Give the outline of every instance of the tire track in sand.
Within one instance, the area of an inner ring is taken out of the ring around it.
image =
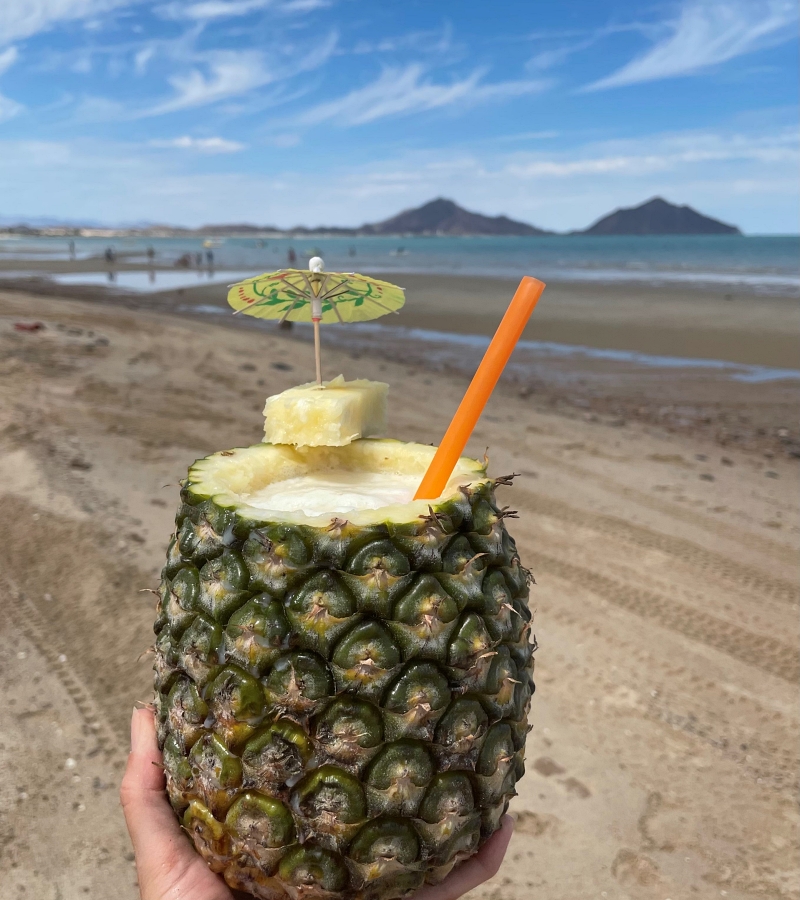
[[[515,487],[515,494],[524,493],[529,499],[529,507],[534,513],[572,525],[586,527],[606,536],[648,550],[656,550],[674,557],[697,569],[705,576],[712,576],[731,582],[734,586],[757,592],[766,598],[789,604],[800,604],[800,589],[797,585],[721,554],[704,548],[686,539],[662,533],[611,515],[580,510],[563,502],[521,487]]]
[[[119,733],[107,723],[105,717],[96,705],[82,681],[69,664],[67,656],[54,646],[52,630],[48,630],[46,623],[36,608],[14,584],[4,578],[5,590],[12,600],[7,606],[13,627],[28,639],[47,662],[49,671],[55,675],[70,697],[83,723],[94,735],[97,741],[96,750],[90,752],[90,756],[99,751],[108,759],[120,758],[126,745],[126,736]]]
[[[591,570],[536,551],[533,558],[535,574],[546,573],[582,587],[612,604],[726,654],[784,680],[795,683],[800,675],[800,654],[792,647],[764,636],[754,634],[736,625],[659,595],[612,579]]]
[[[526,446],[525,456],[553,466],[571,474],[577,478],[592,481],[613,494],[623,496],[642,506],[699,528],[725,539],[759,551],[792,566],[797,566],[797,553],[794,548],[781,544],[757,534],[744,531],[734,526],[719,522],[674,504],[667,503],[614,479],[532,447]]]

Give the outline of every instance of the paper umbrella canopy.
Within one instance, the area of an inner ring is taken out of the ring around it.
[[[368,321],[399,310],[405,302],[404,289],[390,283],[355,273],[325,273],[323,259],[314,256],[309,262],[309,270],[287,269],[265,274],[236,283],[230,287],[227,300],[236,312],[261,318],[288,321],[313,322],[317,384],[322,383],[319,323],[348,323]]]
[[[232,285],[228,294],[228,302],[236,312],[267,319],[309,322],[316,320],[325,323],[348,323],[372,320],[399,310],[405,302],[403,289],[393,284],[356,273],[322,272],[321,260],[315,258],[309,261],[309,270],[287,269],[261,275]]]

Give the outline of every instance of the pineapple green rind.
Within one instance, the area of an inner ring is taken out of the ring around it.
[[[320,465],[424,470],[433,448],[378,440],[297,453],[290,448],[264,445],[216,454],[194,464],[182,489],[175,531],[162,576],[156,623],[156,714],[170,801],[203,858],[231,887],[265,900],[393,900],[444,878],[455,863],[471,855],[497,829],[523,771],[533,666],[528,581],[493,494],[496,484],[477,461],[462,459],[443,497],[432,503],[413,503],[344,517],[268,516],[246,504],[246,489]]]

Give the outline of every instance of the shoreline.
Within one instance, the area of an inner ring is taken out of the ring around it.
[[[642,356],[642,352],[530,340],[524,335],[501,378],[497,391],[521,397],[536,408],[617,426],[636,423],[665,432],[714,442],[719,446],[756,452],[767,458],[800,459],[800,434],[795,413],[800,390],[794,366],[787,376],[754,362],[684,357],[675,366],[665,353]],[[341,374],[331,369],[328,354],[389,360],[405,365],[409,371],[469,378],[516,284],[495,284],[497,313],[487,317],[487,334],[454,331],[443,336],[430,329],[419,332],[418,319],[405,314],[420,304],[418,295],[405,306],[401,328],[384,325],[388,318],[343,329],[330,325],[323,332],[323,371],[326,378]],[[88,302],[100,309],[149,314],[184,323],[199,332],[209,324],[268,340],[279,336],[289,344],[311,347],[312,331],[301,324],[281,331],[273,321],[233,316],[216,286],[151,294],[130,294],[97,287],[61,286],[54,293],[51,282],[36,282],[37,291],[0,292],[21,302],[17,309],[31,305],[31,322],[61,301],[67,309],[73,301]],[[445,303],[454,301],[454,293],[436,292]],[[350,378],[356,365],[342,371]]]
[[[615,284],[555,281],[550,283],[521,340],[664,357],[711,360],[781,369],[800,369],[800,349],[796,337],[800,324],[800,302],[796,297],[758,294],[741,287],[659,286],[624,282]],[[397,323],[408,329],[488,336],[492,335],[520,279],[456,275],[415,274],[397,271],[381,273],[382,277],[406,288],[407,302]],[[31,294],[97,300],[147,309],[185,312],[191,307],[215,306],[227,311],[225,282],[205,282],[159,291],[128,291],[112,285],[61,284],[42,278],[0,279],[0,289],[20,291]],[[70,272],[101,272],[97,262],[81,261]],[[65,269],[63,265],[41,261],[37,269],[44,275]],[[148,271],[147,267],[123,263],[115,267],[117,272]],[[381,320],[389,328],[395,323],[395,316]],[[155,268],[156,273],[176,272],[174,268]]]

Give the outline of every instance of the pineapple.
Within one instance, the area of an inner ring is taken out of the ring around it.
[[[443,495],[435,501],[408,501],[435,452],[430,446],[366,438],[337,448],[264,444],[218,453],[196,462],[189,470],[161,583],[156,625],[156,714],[170,800],[199,852],[231,887],[263,900],[392,900],[444,878],[456,863],[472,854],[495,831],[522,774],[532,682],[531,616],[527,605],[529,574],[522,566],[493,492],[510,479],[488,479],[484,464],[462,457]]]
[[[265,420],[265,442],[301,446],[341,446],[359,438],[384,436],[386,432],[386,400],[389,386],[384,383],[361,379],[348,382],[341,375],[329,382],[305,384],[285,391],[267,399],[264,410]]]

